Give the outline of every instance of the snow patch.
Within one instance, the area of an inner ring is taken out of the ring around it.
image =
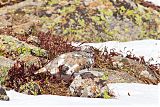
[[[154,4],[158,6],[160,6],[160,0],[145,0],[143,1],[148,1],[153,3]]]
[[[112,99],[91,98],[87,98],[71,97],[62,96],[52,95],[41,95],[35,96],[31,95],[27,95],[20,93],[18,93],[12,90],[13,91],[7,91],[8,96],[10,97],[10,101],[0,101],[0,105],[3,107],[7,107],[9,106],[13,107],[22,106],[26,107],[31,106],[29,107],[33,106],[44,107],[44,106],[49,107],[61,105],[59,106],[75,106],[80,105],[78,106],[83,106],[87,105],[87,107],[90,106],[108,106],[110,107],[119,106],[117,107],[121,106],[126,107],[124,106],[134,107],[138,105],[138,106],[145,107],[157,107],[160,105],[159,98],[160,92],[159,87],[160,89],[160,84],[158,85],[152,85],[133,83],[113,83],[115,84],[110,84],[108,85],[110,89],[114,91],[116,95],[116,98]]]
[[[105,48],[106,46],[109,52],[112,49],[114,49],[114,51],[118,52],[124,55],[125,57],[128,53],[129,50],[133,55],[134,53],[136,57],[144,56],[145,61],[150,62],[150,64],[157,64],[159,63],[160,65],[160,40],[137,40],[137,41],[121,42],[116,41],[112,41],[100,43],[86,43],[82,44],[82,46],[87,45],[92,46],[99,49],[103,51]],[[73,43],[74,46],[79,46],[79,43]]]

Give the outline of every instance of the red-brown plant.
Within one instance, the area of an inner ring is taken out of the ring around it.
[[[48,94],[69,95],[67,90],[69,85],[72,81],[73,78],[71,78],[68,80],[64,80],[64,78],[60,78],[62,77],[57,75],[52,75],[48,72],[36,74],[34,74],[39,68],[34,65],[31,65],[33,66],[27,68],[27,67],[24,62],[19,62],[19,61],[14,64],[14,65],[9,71],[7,77],[6,76],[5,86],[19,92],[20,91],[20,87],[25,84],[30,82],[34,81],[39,85],[41,89],[41,93],[38,94]]]
[[[43,33],[45,32],[39,32],[38,35],[39,40],[41,41],[40,43],[40,47],[45,49],[49,51],[49,59],[53,59],[54,58],[58,55],[65,53],[74,51],[78,51],[78,48],[71,45],[71,44],[72,43],[67,40],[63,40],[65,39],[61,36],[55,36],[50,33],[52,32]]]

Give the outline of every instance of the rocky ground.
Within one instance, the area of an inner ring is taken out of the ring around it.
[[[84,97],[99,98],[110,98],[114,97],[114,93],[107,86],[108,83],[121,83],[125,82],[130,83],[135,83],[158,84],[160,81],[160,70],[157,66],[148,64],[143,57],[138,58],[129,53],[126,57],[112,50],[105,49],[104,52],[90,46],[83,46],[75,47],[71,45],[71,41],[78,42],[101,42],[111,40],[116,40],[123,41],[152,38],[153,39],[160,39],[160,9],[159,7],[147,2],[143,2],[143,0],[50,0],[46,1],[42,0],[9,0],[4,2],[1,0],[0,3],[0,75],[0,85],[7,89],[13,89],[19,92],[35,95],[47,94]],[[5,100],[9,100],[4,91],[0,86],[0,99]]]

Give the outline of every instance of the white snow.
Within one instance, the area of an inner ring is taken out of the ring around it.
[[[147,1],[152,2],[154,4],[160,6],[160,0],[144,0]]]
[[[111,50],[109,49],[115,49],[115,52],[118,52],[123,54],[124,56],[128,54],[127,50],[128,51],[131,51],[133,55],[134,53],[136,57],[144,56],[145,60],[145,61],[149,62],[148,61],[152,64],[157,64],[159,63],[160,65],[160,40],[139,40],[135,41],[125,42],[112,41],[101,43],[86,43],[81,46],[85,45],[89,45],[92,46],[101,50],[103,50],[105,46],[106,46],[109,51]],[[77,46],[80,44],[76,43],[78,44],[74,44],[72,45]]]
[[[88,106],[110,106],[108,107],[121,106],[125,107],[127,106],[134,107],[132,106],[151,107],[156,107],[160,106],[159,98],[160,92],[159,87],[160,89],[160,86],[158,85],[150,85],[134,83],[117,83],[113,84],[109,84],[110,90],[111,88],[113,92],[114,90],[116,95],[116,98],[112,99],[108,99],[92,98],[86,98],[70,97],[51,95],[41,95],[37,96],[27,95],[15,92],[16,91],[8,91],[7,93],[10,98],[10,101],[0,101],[0,106],[3,107],[9,107],[7,106],[13,107],[17,107],[21,106],[30,107],[35,106],[42,107],[46,106],[45,107],[59,106],[57,105],[64,106]],[[129,92],[130,96],[128,94]]]
[[[70,97],[51,95],[41,95],[37,96],[27,95],[13,91],[7,91],[8,96],[10,97],[10,101],[0,101],[0,107],[17,107],[21,106],[28,107],[36,106],[41,107],[50,107],[59,105],[62,106],[84,106],[97,106],[114,107],[116,106],[121,107],[119,106],[125,107],[129,106],[130,107],[136,106],[145,107],[159,107],[160,105],[160,84],[158,85],[152,85],[133,83],[115,83],[113,84],[109,84],[109,88],[113,91],[115,92],[116,98],[114,99],[110,99],[90,98],[86,98]],[[111,41],[113,42],[97,43],[92,43],[82,44],[85,45],[89,45],[93,46],[97,48],[104,49],[105,46],[109,48],[107,49],[111,49],[115,48],[117,52],[121,50],[124,55],[126,54],[127,50],[129,50],[137,56],[144,56],[146,60],[149,60],[152,56],[155,60],[151,63],[160,63],[160,40],[142,40],[140,41],[121,42]],[[79,44],[72,44],[77,46]],[[129,92],[130,96],[128,94]]]

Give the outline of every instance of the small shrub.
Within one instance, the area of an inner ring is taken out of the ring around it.
[[[24,62],[17,62],[9,71],[5,81],[5,86],[9,88],[16,90],[14,91],[22,92],[28,94],[35,95],[44,94],[61,95],[69,95],[68,89],[69,85],[72,81],[72,78],[69,78],[71,79],[67,81],[60,77],[56,75],[52,75],[48,72],[36,74],[33,73],[39,69],[39,68],[34,65],[33,65],[29,68],[26,67]]]

